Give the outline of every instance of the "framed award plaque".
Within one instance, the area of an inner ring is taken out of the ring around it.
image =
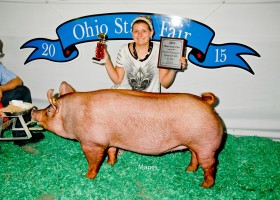
[[[181,70],[182,68],[180,60],[180,58],[184,56],[185,51],[185,47],[186,43],[185,39],[179,38],[174,38],[162,37],[160,43],[159,55],[158,62],[158,68],[164,68],[168,69]]]

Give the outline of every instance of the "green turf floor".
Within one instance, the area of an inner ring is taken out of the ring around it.
[[[118,161],[113,167],[104,162],[95,180],[88,180],[84,175],[87,170],[87,162],[78,142],[63,139],[49,132],[44,132],[46,138],[41,142],[20,147],[13,145],[13,142],[0,142],[1,149],[0,158],[0,200],[20,200],[24,199],[31,200],[51,200],[55,199],[72,200],[80,199],[85,200],[98,199],[193,199],[227,199],[271,199],[275,200],[280,199],[280,143],[269,139],[257,137],[236,137],[229,134],[224,147],[219,156],[219,162],[215,185],[210,190],[199,187],[203,180],[203,173],[201,167],[195,172],[184,172],[190,160],[190,151],[172,153],[161,156],[146,156],[128,152],[119,156]]]

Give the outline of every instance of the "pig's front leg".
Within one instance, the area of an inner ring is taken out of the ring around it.
[[[114,165],[116,163],[117,159],[117,148],[113,147],[110,147],[110,149],[109,147],[107,151],[108,157],[107,163],[111,165]]]
[[[92,145],[86,144],[81,144],[82,148],[88,162],[88,171],[85,176],[90,179],[94,179],[96,176],[102,163],[105,151],[106,151],[106,148],[103,147],[98,145],[90,144]]]

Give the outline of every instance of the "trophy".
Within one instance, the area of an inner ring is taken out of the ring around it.
[[[93,62],[100,64],[104,64],[105,62],[104,55],[105,47],[106,35],[105,33],[102,33],[98,34],[99,43],[98,41],[97,44],[95,51],[95,57],[92,58]]]

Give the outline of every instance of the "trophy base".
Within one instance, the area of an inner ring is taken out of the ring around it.
[[[99,64],[105,64],[106,60],[105,59],[101,59],[94,57],[92,58],[92,62]]]

